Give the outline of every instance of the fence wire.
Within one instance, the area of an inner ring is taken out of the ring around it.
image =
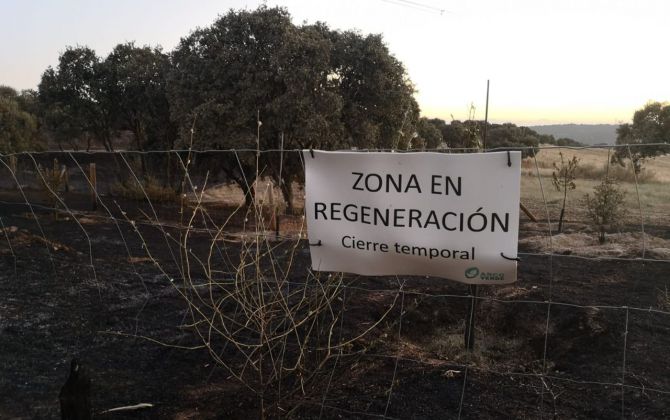
[[[663,146],[649,145],[533,148],[522,170],[522,201],[542,221],[534,222],[521,215],[519,282],[473,295],[465,286],[443,279],[402,277],[368,278],[353,275],[318,273],[310,271],[305,223],[301,211],[302,191],[296,183],[282,198],[282,174],[296,172],[293,179],[302,180],[300,150],[60,151],[0,155],[0,266],[4,268],[0,285],[13,303],[0,327],[6,328],[23,316],[25,308],[55,312],[60,301],[51,295],[22,303],[18,283],[35,284],[36,276],[65,281],[49,292],[76,295],[75,316],[90,317],[90,304],[103,313],[129,312],[115,324],[94,324],[95,335],[151,342],[155,346],[206,352],[213,362],[206,381],[231,380],[256,397],[262,415],[370,418],[403,418],[433,402],[440,406],[414,413],[419,417],[472,417],[494,413],[535,417],[574,417],[591,402],[623,417],[663,414],[663,407],[648,411],[661,398],[667,407],[670,383],[664,350],[670,342],[670,295],[667,288],[670,257],[670,188],[664,174],[642,184],[634,168],[626,184],[634,207],[624,225],[610,232],[609,245],[582,244],[596,233],[576,198],[568,209],[565,233],[556,233],[558,207],[551,185],[553,162],[543,156],[559,150],[570,155],[624,147],[632,160],[631,148]],[[477,302],[477,342],[470,353],[462,345],[468,302]],[[80,352],[89,332],[77,330],[63,348],[68,353]],[[166,322],[159,317],[161,307],[177,311]],[[437,396],[419,395],[416,386],[429,387]],[[600,163],[609,175],[610,153]],[[590,186],[598,180],[580,178],[576,182]],[[615,408],[610,389],[619,390]],[[467,152],[471,149],[450,149],[442,153]],[[490,381],[501,389],[490,392]],[[509,406],[517,397],[515,412]]]

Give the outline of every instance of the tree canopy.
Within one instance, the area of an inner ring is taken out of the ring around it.
[[[486,149],[510,149],[521,148],[525,156],[533,156],[540,143],[555,143],[554,137],[541,135],[529,128],[509,123],[501,124],[494,124],[488,123],[486,126],[487,130]],[[423,124],[429,124],[436,129],[440,136],[438,144],[450,149],[481,149],[484,145],[483,141],[485,122],[477,120],[468,120],[464,121],[454,120],[449,124],[440,119],[422,119],[419,124],[420,129]],[[436,137],[432,144],[438,141]]]
[[[381,35],[331,29],[324,23],[295,25],[285,8],[262,6],[254,10],[231,10],[219,17],[212,25],[194,30],[168,54],[159,47],[138,46],[131,42],[119,44],[104,58],[86,46],[67,47],[54,68],[50,67],[43,73],[38,92],[17,93],[8,88],[1,88],[4,126],[5,150],[21,150],[32,147],[39,133],[39,124],[61,148],[102,147],[110,151],[122,148],[141,150],[193,149],[236,150],[210,159],[200,155],[198,169],[221,171],[245,190],[250,201],[256,174],[271,177],[281,188],[287,202],[291,202],[291,185],[303,177],[301,157],[298,153],[272,154],[255,152],[276,149],[437,149],[523,148],[525,155],[532,155],[539,143],[572,145],[571,140],[539,135],[531,129],[510,124],[488,124],[474,119],[474,107],[467,121],[422,118],[414,94],[414,87],[402,63],[391,54]],[[649,139],[667,136],[667,128],[655,130],[645,117],[636,115],[636,124],[620,128],[622,137]],[[667,119],[665,108],[654,105],[647,114],[656,116],[654,121]],[[129,144],[119,142],[123,136],[135,140]],[[148,158],[142,158],[143,170]]]
[[[363,36],[356,32],[343,32],[331,30],[324,24],[298,26],[293,24],[286,9],[261,7],[253,11],[232,11],[222,16],[209,27],[199,29],[183,39],[173,53],[168,87],[172,116],[178,127],[182,144],[200,148],[223,149],[277,149],[282,143],[285,149],[326,148],[402,148],[407,146],[415,131],[419,110],[413,95],[413,87],[402,64],[391,55],[379,35]],[[302,176],[302,167],[298,156],[287,156],[280,172],[277,160],[260,159],[261,167],[255,168],[255,157],[248,153],[228,157],[232,162],[223,166],[229,176],[245,187],[256,171],[274,177],[289,202],[291,182]]]
[[[76,149],[80,142],[85,142],[89,149],[93,140],[97,140],[108,150],[113,150],[109,99],[105,95],[104,81],[101,61],[91,48],[79,47],[69,47],[59,56],[59,65],[55,68],[50,67],[43,73],[39,88],[39,97],[46,127],[60,147],[64,144]]]
[[[412,142],[411,147],[415,149],[437,149],[442,145],[443,141],[442,133],[438,127],[440,125],[435,123],[436,120],[433,120],[423,117],[418,121],[415,141]]]
[[[540,143],[540,135],[533,130],[527,127],[519,127],[513,124],[508,123],[500,125],[493,125],[488,129],[487,148],[501,148],[512,149],[516,147],[523,147],[522,152],[524,156],[533,156],[536,152],[536,148]]]
[[[37,149],[41,147],[42,136],[39,127],[38,117],[32,113],[33,95],[33,91],[26,91],[19,93],[11,87],[0,85],[0,153],[11,153]]]
[[[42,115],[47,128],[60,147],[64,144],[76,149],[80,143],[85,143],[88,150],[95,141],[109,150],[115,150],[114,141],[120,131],[125,130],[133,133],[137,150],[151,148],[169,148],[174,144],[175,132],[170,116],[166,92],[166,74],[170,67],[169,57],[158,48],[137,47],[132,43],[118,44],[105,59],[98,57],[93,49],[86,47],[69,47],[59,58],[59,65],[55,68],[48,68],[43,75],[38,89]]]
[[[488,131],[486,148],[534,147],[543,141],[555,142],[551,136],[541,136],[530,129],[509,124],[484,126],[484,122],[472,119],[448,123],[439,119],[420,118],[420,109],[414,97],[414,88],[402,63],[391,54],[380,35],[330,29],[323,23],[295,25],[286,9],[262,6],[255,10],[231,10],[207,27],[197,29],[186,36],[169,55],[159,47],[137,46],[132,42],[117,45],[105,59],[86,46],[69,47],[60,55],[58,66],[45,70],[39,88],[39,114],[57,144],[75,148],[82,143],[89,149],[94,142],[114,151],[119,132],[131,132],[134,143],[129,146],[139,150],[182,148],[232,150],[303,149],[307,148],[340,149],[475,148],[483,147],[483,131]],[[301,163],[297,156],[287,156],[282,162],[287,171],[279,171],[276,161],[241,152],[218,166],[239,183],[247,183],[257,170],[286,186],[300,178]]]
[[[622,165],[626,159],[630,159],[636,174],[641,171],[643,162],[647,159],[670,152],[670,146],[665,146],[660,143],[670,144],[670,104],[657,102],[650,102],[634,113],[632,124],[628,123],[621,124],[617,130],[616,145],[629,145],[629,147],[621,147],[616,149],[613,160]]]
[[[133,133],[137,150],[158,149],[171,149],[174,145],[176,134],[175,127],[170,118],[169,107],[166,91],[166,76],[171,67],[169,56],[159,48],[153,48],[146,46],[138,47],[131,43],[118,44],[101,64],[101,78],[104,82],[103,91],[108,103],[113,128],[117,130],[127,130]]]
[[[179,126],[182,141],[188,141],[194,122],[197,133],[195,143],[215,148],[234,148],[256,147],[257,117],[263,122],[261,146],[277,147],[278,134],[283,134],[286,146],[298,148],[316,147],[327,148],[348,147],[369,148],[398,147],[411,139],[418,116],[418,106],[413,96],[413,88],[401,63],[391,55],[380,36],[330,30],[325,24],[295,26],[286,9],[261,7],[253,11],[232,11],[221,17],[210,27],[197,30],[182,40],[174,52],[169,91],[173,117]]]

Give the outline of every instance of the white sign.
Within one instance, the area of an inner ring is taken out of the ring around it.
[[[466,154],[303,151],[306,169],[305,206],[313,270],[347,272],[365,275],[426,275],[446,278],[470,284],[504,284],[516,281],[520,191],[520,152],[503,152]]]

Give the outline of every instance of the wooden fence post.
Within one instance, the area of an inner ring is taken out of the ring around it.
[[[89,163],[89,179],[91,191],[92,210],[95,211],[97,210],[97,182],[96,163]]]
[[[278,205],[278,201],[275,196],[275,189],[274,184],[270,183],[269,195],[269,204],[271,208],[272,214],[272,223],[274,230],[275,234],[275,238],[278,239],[279,235],[279,222]]]
[[[9,162],[10,170],[14,173],[16,173],[18,164],[18,160],[16,155],[10,155],[9,158]]]
[[[472,351],[474,349],[475,335],[475,314],[477,299],[478,289],[478,285],[474,284],[469,286],[470,291],[471,295],[471,300],[469,309],[468,318],[466,321],[464,335],[464,341],[465,347],[468,351]]]
[[[10,155],[9,158],[9,163],[10,171],[13,173],[17,180],[17,184],[14,189],[20,189],[17,170],[18,170],[18,159],[16,155]]]
[[[536,217],[530,212],[530,210],[526,208],[523,204],[524,203],[520,203],[520,207],[523,212],[532,220],[530,221],[537,223],[538,221]]]
[[[69,175],[68,170],[66,165],[62,165],[61,167],[60,178],[61,178],[64,185],[64,192],[67,193],[69,192]]]

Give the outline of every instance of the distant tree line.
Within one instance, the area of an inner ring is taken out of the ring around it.
[[[105,58],[86,46],[69,47],[60,55],[57,66],[46,68],[37,91],[17,92],[10,88],[2,88],[0,152],[31,150],[51,144],[62,149],[87,149],[102,147],[107,150],[131,149],[139,151],[182,149],[246,150],[319,148],[324,149],[421,149],[481,147],[481,122],[472,121],[447,123],[420,117],[413,86],[402,63],[391,54],[380,35],[363,35],[357,32],[334,30],[322,23],[295,25],[286,9],[262,7],[255,10],[231,11],[221,16],[209,27],[197,29],[187,36],[169,54],[158,47],[138,46],[131,42],[117,45]],[[281,161],[271,154],[229,153],[216,155],[216,161],[199,160],[198,169],[215,168],[247,190],[256,173],[273,178],[290,203],[293,182],[302,180],[302,164],[297,154],[288,154]],[[491,146],[535,146],[541,138],[531,130],[510,125],[490,126]],[[143,156],[141,162],[143,171],[149,165],[166,166],[159,158]]]
[[[389,51],[380,35],[364,35],[358,32],[333,30],[323,23],[295,25],[286,9],[262,7],[255,10],[229,11],[210,26],[193,31],[170,53],[158,47],[138,46],[131,42],[117,45],[105,58],[86,46],[67,47],[60,56],[57,65],[44,71],[37,91],[18,91],[0,86],[0,153],[39,149],[52,145],[64,149],[88,149],[102,147],[107,150],[234,149],[323,149],[440,149],[523,148],[526,155],[532,155],[540,143],[572,146],[579,144],[572,139],[557,139],[514,124],[488,124],[472,119],[450,122],[422,117],[405,67]],[[292,182],[301,181],[302,165],[297,154],[286,155],[280,170],[276,156],[248,154],[220,154],[215,162],[200,161],[199,168],[217,168],[243,187],[257,172],[274,179],[289,200]],[[636,116],[634,124],[620,126],[621,141],[645,142],[656,138],[667,139],[667,129],[658,135],[650,126],[667,120],[667,107],[658,106],[647,112],[659,118]],[[652,151],[640,148],[638,162]],[[152,163],[142,159],[142,166]]]
[[[391,54],[380,35],[363,35],[357,32],[332,30],[324,24],[294,25],[286,9],[262,7],[252,11],[231,11],[220,17],[209,27],[197,29],[183,39],[173,51],[127,43],[117,45],[106,58],[85,46],[68,47],[59,57],[58,64],[43,73],[37,92],[17,93],[11,89],[3,89],[1,122],[2,152],[29,150],[48,143],[64,149],[104,147],[108,151],[131,148],[138,151],[184,149],[279,149],[300,149],[383,148],[406,149],[415,135],[420,119],[413,86],[402,63]],[[223,170],[229,178],[247,189],[257,172],[275,179],[289,200],[292,181],[300,180],[302,165],[297,154],[286,155],[280,171],[277,155],[262,155],[258,161],[253,153],[219,154],[216,162],[201,161],[197,167]],[[149,157],[142,157],[142,168],[151,163]],[[123,138],[132,138],[132,144],[124,143]]]
[[[281,138],[285,148],[368,148],[393,149],[480,148],[483,122],[471,120],[462,122],[422,118],[414,96],[414,89],[402,63],[390,54],[380,35],[362,35],[358,32],[332,30],[324,24],[294,26],[286,9],[262,7],[252,11],[231,11],[220,17],[209,27],[198,29],[183,39],[173,52],[166,53],[159,47],[137,46],[132,42],[118,45],[104,59],[86,46],[66,47],[55,67],[49,67],[43,74],[37,91],[18,92],[4,86],[0,92],[4,112],[13,115],[2,119],[11,129],[3,130],[2,150],[27,150],[44,144],[47,138],[61,148],[73,149],[99,147],[112,151],[120,147],[147,150],[187,147],[212,149],[277,148]],[[556,143],[552,136],[542,136],[527,128],[505,124],[488,126],[489,147],[534,146],[539,142]],[[120,132],[132,133],[132,145],[120,144]],[[259,145],[257,137],[259,121],[262,125]]]
[[[540,134],[530,128],[509,123],[499,124],[485,123],[484,121],[471,119],[466,121],[454,120],[449,123],[440,119],[422,119],[421,123],[432,125],[437,130],[437,134],[440,138],[431,144],[441,144],[443,148],[458,149],[509,149],[522,148],[524,154],[532,156],[537,151],[537,147],[541,144],[564,146],[584,146],[573,139],[563,138],[556,139],[553,135],[546,135]],[[420,138],[424,137],[420,125],[419,134]],[[429,144],[430,149],[435,147]]]
[[[169,55],[159,48],[139,47],[132,43],[120,44],[104,59],[87,47],[70,47],[60,56],[58,66],[45,70],[37,94],[45,128],[62,147],[98,144],[111,151],[119,147],[115,142],[120,131],[132,131],[136,150],[168,149],[191,146],[202,149],[231,149],[256,148],[258,124],[262,123],[260,148],[277,148],[283,135],[285,148],[388,147],[406,147],[419,119],[419,109],[413,95],[414,89],[402,64],[391,55],[380,36],[330,30],[323,24],[296,26],[285,9],[262,7],[254,11],[231,11],[206,28],[194,30]]]

